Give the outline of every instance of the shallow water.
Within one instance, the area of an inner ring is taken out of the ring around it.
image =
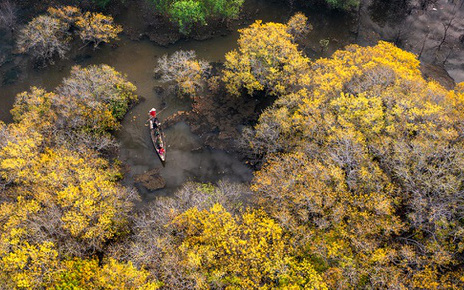
[[[188,126],[181,123],[165,130],[167,145],[167,161],[164,168],[155,152],[145,123],[148,110],[153,107],[160,109],[165,108],[158,115],[161,121],[176,111],[189,109],[189,101],[170,96],[164,93],[157,94],[153,87],[163,85],[154,78],[153,71],[158,57],[166,53],[170,54],[180,49],[188,50],[194,49],[200,57],[214,61],[222,60],[224,54],[235,46],[237,35],[230,36],[201,42],[196,41],[182,42],[167,48],[158,46],[149,41],[132,41],[122,37],[115,49],[108,46],[98,50],[89,55],[79,56],[79,65],[99,64],[103,63],[113,66],[116,70],[126,74],[129,80],[137,86],[137,93],[142,101],[130,110],[123,121],[121,130],[115,134],[120,144],[120,158],[130,169],[125,179],[126,183],[131,184],[133,175],[140,174],[155,168],[162,168],[160,173],[166,180],[167,184],[165,189],[157,192],[157,194],[167,194],[178,187],[187,180],[206,182],[215,182],[221,179],[228,179],[239,182],[248,182],[252,176],[252,171],[238,160],[235,156],[222,151],[206,149],[191,151],[202,147],[198,137],[191,133]],[[22,75],[22,80],[12,85],[4,86],[1,90],[1,114],[3,120],[10,121],[9,111],[13,100],[12,96],[27,89],[31,86],[39,86],[51,90],[61,82],[62,78],[67,76],[71,66],[77,63],[72,60],[64,60],[52,66],[39,70],[31,70]],[[150,193],[141,190],[145,198],[150,198]]]

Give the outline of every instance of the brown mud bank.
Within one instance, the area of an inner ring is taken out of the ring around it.
[[[165,119],[163,125],[166,127],[170,127],[180,122],[184,122],[188,124],[192,133],[199,136],[204,146],[229,152],[239,152],[238,142],[241,137],[241,128],[246,125],[256,122],[260,114],[261,101],[251,96],[232,97],[225,94],[206,94],[193,98],[192,110],[178,111]],[[197,150],[200,148],[195,148],[192,150]]]
[[[356,43],[363,45],[373,45],[379,40],[384,40],[395,43],[398,47],[417,55],[419,60],[443,67],[456,82],[464,82],[464,0],[451,1],[445,0],[423,1],[416,0],[404,1],[363,0],[361,5],[356,25],[357,29]]]
[[[450,75],[443,65],[428,63],[423,62],[422,64],[421,62],[420,70],[425,80],[430,80],[432,79],[437,82],[447,89],[450,90],[454,89],[456,85],[455,81]]]
[[[134,176],[134,182],[140,186],[142,186],[148,191],[153,191],[164,188],[166,185],[166,180],[162,177],[160,175],[160,170],[159,168],[155,168],[146,172],[145,173]]]

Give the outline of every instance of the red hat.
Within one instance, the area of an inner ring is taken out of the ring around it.
[[[156,109],[154,108],[152,108],[149,112],[150,115],[154,117],[156,116]]]

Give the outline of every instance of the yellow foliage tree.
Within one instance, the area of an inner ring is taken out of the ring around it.
[[[158,59],[158,65],[154,72],[161,74],[161,79],[165,82],[170,83],[174,83],[177,87],[179,94],[182,96],[186,95],[191,97],[195,97],[205,85],[206,81],[206,75],[211,71],[211,65],[205,61],[196,59],[196,55],[194,51],[183,51],[181,50],[176,52],[169,57],[166,54]]]
[[[70,129],[82,129],[91,131],[97,133],[102,133],[109,130],[115,130],[119,128],[119,122],[124,116],[128,109],[131,102],[135,102],[138,98],[135,94],[136,87],[131,83],[127,81],[126,77],[108,65],[96,65],[83,68],[79,66],[73,66],[70,74],[57,89],[57,94],[53,95],[52,103],[53,109],[60,117],[57,125],[66,127]]]
[[[300,22],[294,20],[299,23],[297,28],[292,21],[292,27],[282,24],[272,22],[263,24],[261,21],[257,21],[247,28],[240,30],[240,37],[238,41],[239,48],[226,54],[225,68],[223,72],[223,80],[229,93],[233,95],[239,95],[242,88],[246,88],[248,93],[251,94],[255,91],[266,90],[272,95],[278,95],[289,92],[293,83],[297,81],[298,76],[303,72],[308,70],[309,59],[303,56],[294,42],[294,36],[286,31],[295,31],[302,32],[303,28]]]
[[[344,288],[344,284],[362,286],[364,276],[370,275],[372,280],[384,280],[387,273],[390,287],[398,282],[392,278],[397,274],[395,268],[388,268],[396,248],[383,245],[393,235],[398,234],[402,228],[399,218],[394,215],[394,188],[378,167],[369,164],[368,156],[362,152],[356,152],[357,156],[353,156],[355,162],[360,164],[347,173],[346,169],[332,162],[310,157],[302,153],[295,153],[271,159],[262,170],[256,173],[253,188],[259,195],[259,203],[277,220],[282,227],[290,232],[294,243],[308,250],[317,268],[322,269],[326,275],[331,272],[339,272],[340,276],[334,280],[330,279],[325,281],[333,288]],[[381,270],[374,274],[369,272],[373,269]],[[342,146],[354,146],[346,143]]]
[[[15,121],[21,123],[24,128],[30,128],[44,136],[45,146],[54,146],[58,145],[65,146],[70,149],[78,149],[84,151],[90,149],[100,151],[110,150],[117,145],[108,130],[117,130],[120,126],[119,122],[124,116],[128,110],[130,105],[138,99],[135,93],[136,88],[132,83],[128,82],[125,76],[106,65],[100,65],[83,68],[77,66],[72,68],[70,76],[57,88],[56,93],[50,93],[40,88],[31,87],[30,91],[18,94],[11,112]]]
[[[75,23],[81,16],[82,18],[82,13],[80,9],[76,7],[72,6],[62,6],[64,7],[57,8],[51,7],[47,9],[48,14],[53,17],[59,19],[64,22],[69,24],[70,25],[75,25]]]
[[[0,133],[3,137],[0,143],[0,180],[1,184],[0,215],[0,287],[8,289],[15,288],[44,288],[54,285],[55,273],[64,271],[60,259],[64,256],[85,255],[102,249],[105,242],[117,235],[124,234],[127,216],[135,199],[134,192],[117,184],[119,173],[116,168],[111,168],[107,161],[100,158],[89,158],[94,154],[78,153],[62,149],[43,149],[44,139],[40,133],[34,131],[36,127],[27,117],[18,122],[8,125],[0,124]],[[153,290],[159,284],[148,282],[148,273],[139,271],[128,264],[112,262],[103,268],[99,288],[107,288],[122,283],[134,289],[144,285]],[[26,110],[26,114],[39,113],[36,107],[26,107],[32,103],[27,101],[16,107]],[[121,272],[127,272],[125,277]]]
[[[89,43],[93,42],[96,48],[102,41],[107,43],[114,39],[117,39],[117,35],[123,30],[121,26],[114,24],[113,18],[99,13],[90,12],[86,12],[77,20],[76,25],[79,29],[79,35],[84,43]]]
[[[113,18],[99,13],[89,12],[83,13],[79,8],[72,6],[64,6],[57,8],[52,7],[48,8],[48,15],[39,15],[33,19],[20,31],[17,43],[18,50],[22,53],[29,53],[36,58],[44,60],[51,60],[56,55],[63,59],[65,54],[69,49],[69,45],[71,38],[71,28],[77,28],[80,37],[85,44],[94,42],[94,48],[103,42],[107,43],[114,39],[117,39],[117,35],[122,31],[122,26],[114,24]]]
[[[57,289],[127,289],[136,290],[134,289],[152,290],[158,289],[162,284],[152,279],[147,271],[143,270],[139,270],[130,263],[122,263],[112,259],[105,260],[101,267],[97,259],[87,259],[73,258],[75,259],[66,260],[61,263],[61,269],[55,272],[54,280],[51,286]]]
[[[9,289],[41,287],[47,285],[50,281],[52,272],[56,269],[59,262],[57,258],[58,254],[54,244],[50,241],[31,238],[36,236],[35,229],[29,226],[30,221],[41,209],[39,203],[34,200],[29,200],[22,197],[13,198],[9,198],[4,194],[0,206],[0,287],[4,289]]]
[[[6,184],[22,182],[20,181],[29,175],[32,162],[36,159],[40,152],[43,138],[41,134],[32,130],[33,124],[31,124],[31,120],[26,120],[28,121],[21,124],[13,124],[0,126],[3,127],[4,136],[0,142],[0,176],[4,179]]]
[[[11,113],[15,122],[23,124],[27,122],[34,121],[34,128],[38,131],[42,133],[49,127],[56,122],[57,116],[56,112],[52,108],[53,101],[57,98],[56,94],[47,92],[43,88],[31,87],[29,92],[24,92],[17,95]]]
[[[302,40],[308,33],[312,31],[313,28],[311,24],[308,23],[308,19],[303,13],[299,12],[297,13],[291,17],[287,23],[287,32],[293,36],[295,40]]]
[[[129,289],[154,290],[162,286],[162,283],[152,279],[149,272],[144,270],[139,270],[133,266],[131,262],[125,263],[121,263],[111,258],[106,261],[99,274],[99,280],[98,285],[103,289]]]
[[[54,217],[50,221],[51,225],[60,226],[64,232],[60,234],[64,240],[67,236],[78,240],[90,250],[101,249],[104,242],[119,233],[126,222],[126,214],[131,209],[134,193],[116,184],[115,179],[118,175],[117,171],[111,169],[106,161],[102,159],[85,159],[77,154],[66,150],[49,149],[33,160],[27,176],[23,176],[20,181],[21,187],[15,190],[16,194],[25,198],[34,198],[42,207],[45,215],[47,211],[55,213]]]
[[[42,134],[33,131],[34,125],[28,126],[22,122],[9,125],[5,130],[6,139],[0,146],[0,176],[7,187],[4,193],[12,199],[22,198],[36,202],[40,206],[36,218],[32,219],[34,225],[29,224],[29,228],[35,227],[48,229],[54,236],[47,236],[58,244],[74,241],[83,247],[67,248],[77,252],[93,251],[101,248],[104,242],[118,234],[126,223],[126,213],[132,209],[132,202],[135,198],[134,192],[117,184],[116,180],[120,175],[117,169],[111,168],[106,160],[99,158],[90,158],[91,154],[83,151],[82,155],[65,149],[45,149],[42,153]],[[43,225],[39,224],[48,221]]]
[[[16,246],[7,254],[3,256],[0,262],[1,269],[0,272],[0,277],[2,277],[0,284],[11,289],[28,289],[39,288],[47,285],[51,278],[51,272],[57,267],[58,261],[57,259],[58,253],[54,247],[53,243],[47,242],[37,245],[32,245],[27,242],[23,242],[22,244]]]
[[[302,264],[297,263],[288,255],[289,249],[281,228],[261,211],[257,210],[244,213],[241,217],[234,217],[219,204],[215,204],[211,209],[200,211],[196,208],[190,209],[176,217],[172,223],[180,237],[178,249],[183,257],[183,265],[196,283],[196,288],[203,289],[222,287],[231,288],[266,289],[279,286],[304,285],[309,289],[326,289],[321,277],[314,270],[310,264],[306,262]]]
[[[60,58],[64,58],[65,54],[69,49],[70,38],[68,34],[69,25],[57,18],[46,15],[40,15],[31,21],[20,31],[17,42],[17,46],[20,53],[30,53],[33,57],[44,60],[48,60],[57,54]]]
[[[311,69],[297,76],[291,92],[278,98],[273,106],[262,114],[249,142],[256,154],[278,154],[256,175],[254,187],[267,211],[299,239],[304,249],[312,249],[332,287],[414,287],[414,275],[427,275],[430,280],[440,280],[441,284],[451,283],[445,279],[456,279],[445,268],[461,265],[458,258],[462,253],[464,238],[462,225],[454,222],[462,217],[459,209],[463,206],[459,194],[463,179],[459,173],[464,163],[463,144],[460,131],[464,123],[461,84],[453,91],[448,91],[433,81],[427,82],[422,78],[417,57],[386,42],[380,42],[374,47],[347,46],[346,50],[336,52],[331,58],[316,60]]]

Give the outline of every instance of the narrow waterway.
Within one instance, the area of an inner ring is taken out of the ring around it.
[[[194,50],[199,58],[214,62],[223,61],[225,53],[235,48],[239,33],[235,31],[225,36],[220,36],[204,41],[181,41],[168,47],[159,46],[148,40],[134,41],[123,35],[115,47],[108,45],[96,50],[80,50],[77,42],[73,47],[69,59],[61,60],[45,68],[37,69],[29,62],[15,60],[1,68],[2,75],[17,74],[17,80],[7,81],[3,80],[3,84],[0,88],[0,120],[11,122],[10,110],[16,94],[29,89],[31,85],[53,90],[69,72],[72,65],[107,64],[127,75],[128,79],[137,86],[137,92],[141,100],[127,115],[122,124],[122,129],[115,135],[120,143],[120,159],[130,168],[125,181],[132,184],[133,176],[159,167],[161,176],[165,178],[167,185],[165,189],[156,192],[156,194],[167,194],[177,188],[186,181],[214,182],[224,179],[240,182],[246,182],[252,179],[252,171],[235,156],[223,151],[203,148],[198,136],[193,135],[186,124],[180,123],[166,130],[167,152],[167,161],[164,168],[153,149],[145,123],[148,110],[153,107],[163,111],[159,115],[161,120],[180,110],[189,109],[189,101],[169,94],[169,90],[156,90],[155,88],[162,85],[154,76],[153,71],[156,65],[157,58],[165,54],[170,54],[178,50]],[[304,10],[314,28],[306,44],[305,50],[311,58],[330,55],[334,51],[356,41],[356,22],[353,18],[336,13],[326,14]],[[286,22],[293,12],[281,4],[263,0],[250,0],[246,6],[253,18],[265,21]],[[115,19],[126,28],[136,27],[141,24],[136,9],[130,9]],[[318,41],[322,39],[330,39],[328,50],[322,51]],[[149,199],[155,193],[141,192],[145,199]],[[240,25],[244,28],[255,20],[249,19]]]

